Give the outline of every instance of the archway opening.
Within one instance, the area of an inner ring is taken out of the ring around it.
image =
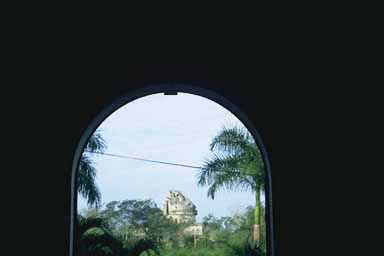
[[[254,126],[242,112],[229,102],[215,93],[198,87],[181,85],[177,86],[164,85],[143,88],[135,93],[123,97],[104,110],[91,124],[80,141],[73,168],[72,203],[71,251],[83,255],[88,255],[100,250],[110,252],[112,256],[124,252],[134,254],[136,249],[146,253],[164,255],[183,252],[189,254],[217,251],[217,255],[235,255],[241,252],[248,253],[257,251],[261,255],[273,255],[271,179],[270,167],[264,146]]]

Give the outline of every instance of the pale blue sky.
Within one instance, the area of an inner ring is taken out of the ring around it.
[[[237,125],[242,126],[241,122],[230,112],[218,104],[205,98],[190,94],[180,93],[176,96],[160,94],[155,94],[138,99],[122,107],[109,116],[99,127],[107,143],[107,153],[116,154],[196,166],[202,166],[203,162],[212,154],[209,149],[209,145],[212,139],[221,129],[225,125]],[[108,203],[113,200],[138,199],[153,199],[160,207],[169,190],[179,190],[196,205],[198,212],[197,220],[211,213],[218,217],[231,215],[235,212],[243,210],[247,206],[254,205],[254,195],[250,192],[219,191],[214,200],[206,197],[207,187],[200,187],[196,185],[198,169],[180,167],[100,155],[94,155],[94,160],[97,171],[96,180],[102,195],[102,204]],[[85,200],[79,196],[78,205],[79,210],[86,208]]]

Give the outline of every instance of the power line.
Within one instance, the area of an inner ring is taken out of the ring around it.
[[[148,159],[133,157],[126,156],[114,154],[98,152],[84,151],[85,152],[89,153],[105,155],[110,156],[122,158],[137,160],[149,162],[164,164],[177,166],[191,168],[198,169],[202,169],[204,168],[200,167],[188,165],[173,163],[161,161],[152,160]]]

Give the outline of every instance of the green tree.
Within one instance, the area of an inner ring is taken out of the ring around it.
[[[227,229],[233,231],[232,235],[228,238],[228,246],[233,250],[236,255],[248,255],[246,256],[255,255],[264,255],[266,250],[265,238],[265,219],[261,217],[260,230],[260,239],[257,244],[252,238],[252,229],[251,227],[254,222],[254,207],[249,206],[244,213],[238,213],[231,217],[226,226]],[[264,208],[262,205],[260,208],[261,213],[264,214]]]
[[[96,174],[96,170],[93,162],[89,153],[100,153],[104,152],[106,148],[106,144],[100,132],[96,131],[90,138],[88,142],[80,159],[78,170],[77,181],[77,190],[79,194],[87,200],[88,205],[99,207],[101,200],[101,195],[99,190],[95,181]]]
[[[166,218],[161,211],[152,200],[126,200],[122,201],[113,201],[107,204],[104,210],[100,212],[100,215],[107,220],[109,225],[114,232],[115,235],[120,237],[123,242],[128,246],[140,240],[144,239],[148,241],[153,241],[156,245],[161,245],[174,238],[181,226]]]
[[[211,152],[214,152],[214,156],[206,161],[198,177],[198,185],[203,186],[209,185],[208,196],[214,199],[215,195],[220,189],[239,190],[250,190],[255,192],[255,201],[253,235],[253,239],[258,243],[260,239],[260,225],[261,213],[260,208],[261,206],[260,197],[265,185],[265,174],[263,161],[260,152],[256,143],[248,131],[243,128],[235,127],[224,127],[222,131],[214,138],[210,145]]]
[[[154,255],[159,255],[158,249],[155,241],[145,238],[133,239],[133,237],[128,238],[121,233],[117,233],[112,230],[106,217],[101,215],[101,212],[90,211],[88,215],[84,217],[78,214],[77,225],[77,255],[84,256],[138,256],[145,252],[149,255],[150,250],[156,254]]]
[[[111,255],[122,255],[123,249],[122,243],[116,238],[112,234],[107,224],[104,219],[92,214],[92,216],[84,217],[78,214],[77,223],[77,230],[76,234],[77,248],[77,255],[82,256],[94,256],[98,255],[102,256]]]

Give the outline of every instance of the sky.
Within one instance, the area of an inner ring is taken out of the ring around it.
[[[234,125],[243,126],[241,122],[230,112],[220,105],[208,99],[195,95],[183,93],[176,95],[165,95],[159,93],[137,99],[120,108],[110,115],[98,128],[106,142],[107,146],[105,153],[115,154],[195,166],[201,166],[212,154],[208,145],[224,126]],[[195,204],[198,212],[197,221],[201,221],[203,217],[209,214],[213,214],[217,217],[229,216],[237,212],[243,211],[247,206],[254,206],[254,194],[249,191],[228,191],[222,190],[217,193],[214,200],[207,197],[207,187],[197,187],[197,179],[198,169],[188,168],[114,157],[105,155],[94,155],[92,159],[97,170],[96,182],[100,190],[103,204],[116,200],[119,201],[129,199],[152,199],[160,208],[169,190],[179,190]],[[81,211],[87,207],[85,200],[79,196],[77,208]]]

